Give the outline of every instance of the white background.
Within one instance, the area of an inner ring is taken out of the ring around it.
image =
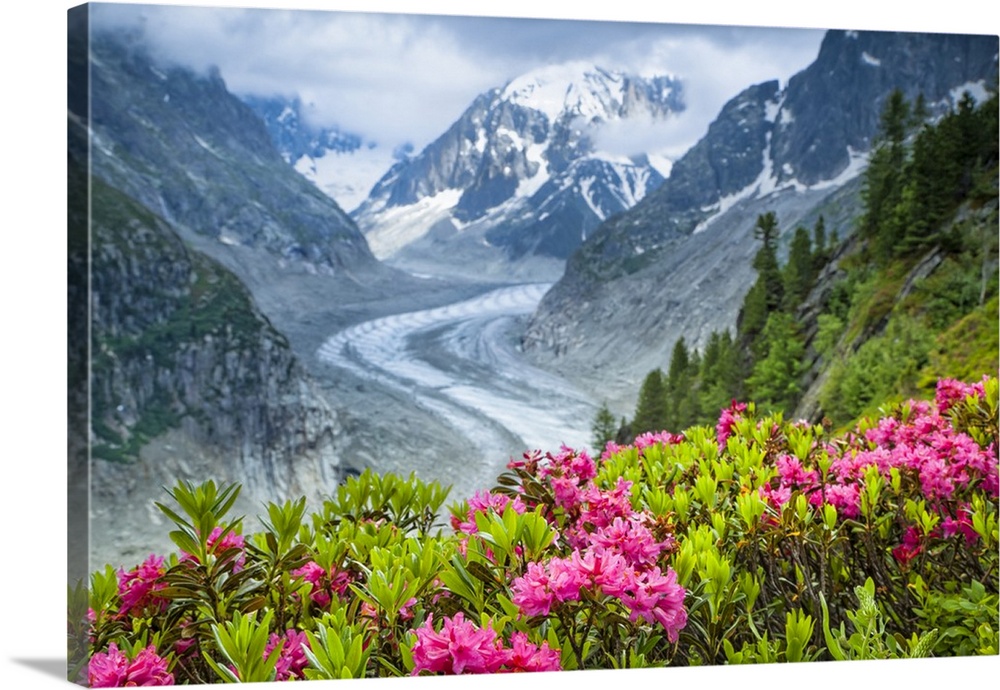
[[[5,689],[67,687],[60,674],[65,655],[65,379],[65,264],[66,10],[74,4],[52,0],[9,2],[0,21],[2,149],[0,161],[2,236],[0,273],[3,325],[0,340],[0,418],[7,447],[2,462],[6,471],[0,485],[3,514],[0,547],[0,627],[0,683]],[[707,0],[689,3],[655,3],[663,7],[650,10],[648,0],[625,0],[567,3],[513,0],[492,4],[494,11],[470,10],[465,2],[438,0],[420,2],[306,0],[259,2],[214,1],[211,5],[398,12],[461,14],[501,13],[511,16],[831,28],[880,29],[998,34],[997,10],[981,0],[894,4],[863,0],[841,0],[822,4],[799,1],[755,3]],[[1000,675],[1000,657],[919,661],[638,671],[573,673],[516,678],[518,685],[572,687],[627,683],[636,686],[736,685],[749,688],[800,685],[821,688],[841,688],[847,685],[929,688],[947,684],[992,684]],[[389,681],[393,687],[434,688],[502,687],[513,678],[499,676],[490,678]],[[312,683],[311,687],[388,687],[384,681]]]

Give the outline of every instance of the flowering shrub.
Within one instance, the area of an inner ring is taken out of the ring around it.
[[[152,555],[132,569],[95,571],[86,590],[72,591],[69,630],[75,680],[95,687],[441,674],[493,673],[649,666],[998,653],[997,379],[972,383],[941,381],[934,402],[909,400],[839,436],[822,426],[757,415],[753,403],[734,403],[722,412],[717,427],[693,427],[682,433],[645,434],[626,447],[609,443],[598,459],[567,447],[553,453],[532,452],[512,461],[493,489],[450,506],[450,530],[438,522],[448,492],[437,484],[368,472],[348,480],[317,511],[307,514],[304,499],[269,506],[252,533],[227,516],[240,488],[179,483],[169,493],[175,505],[157,504],[172,522],[177,554]]]

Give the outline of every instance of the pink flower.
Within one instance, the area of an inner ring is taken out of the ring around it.
[[[308,639],[305,633],[291,629],[287,629],[283,637],[285,641],[275,666],[277,681],[284,681],[292,679],[305,679],[304,670],[308,664],[308,659],[305,654],[304,649],[309,647]],[[277,633],[272,633],[265,648],[263,656],[267,659],[282,639]]]
[[[658,622],[664,627],[671,642],[676,642],[680,631],[686,625],[687,615],[683,605],[686,591],[676,582],[676,573],[670,568],[664,576],[657,567],[649,571],[634,576],[621,597],[621,601],[630,609],[630,620],[635,621],[641,619],[649,623]]]
[[[115,643],[110,643],[107,653],[96,653],[91,657],[88,667],[88,679],[91,687],[163,686],[174,684],[174,676],[169,672],[166,660],[158,656],[151,645],[140,651],[131,662],[120,650]]]
[[[478,490],[468,502],[469,509],[463,522],[458,516],[452,515],[451,520],[451,525],[456,532],[472,535],[478,532],[475,516],[480,512],[492,511],[499,515],[503,514],[509,504],[516,513],[523,514],[526,508],[520,497],[511,498],[504,494]]]
[[[904,534],[903,542],[892,550],[892,554],[902,566],[906,566],[909,562],[923,551],[920,532],[915,526],[910,526]]]
[[[620,597],[627,584],[627,579],[633,571],[628,565],[624,556],[617,552],[599,547],[595,547],[582,554],[578,551],[574,551],[570,560],[576,570],[585,580],[584,586],[589,589],[593,588],[609,596]]]
[[[440,633],[433,629],[433,615],[429,616],[424,625],[414,631],[418,639],[413,647],[414,674],[425,671],[458,675],[464,673],[496,673],[506,661],[506,655],[491,626],[480,628],[464,620],[463,612],[457,612],[453,618],[445,618]]]
[[[581,500],[582,493],[575,479],[568,477],[553,477],[550,481],[554,496],[556,505],[568,509],[579,504]]]
[[[128,660],[115,643],[110,643],[107,653],[95,653],[89,661],[88,670],[88,679],[90,687],[122,687],[127,674]]]
[[[634,439],[634,447],[640,451],[640,456],[646,448],[655,445],[672,445],[682,443],[685,439],[684,435],[680,433],[676,434],[666,431],[648,432],[641,434]]]
[[[341,597],[347,592],[351,577],[349,572],[337,569],[335,565],[328,571],[313,560],[300,568],[290,572],[293,577],[301,577],[312,584],[312,589],[310,593],[310,599],[320,607],[325,608],[331,601],[334,594]]]
[[[657,542],[650,531],[642,522],[641,518],[637,514],[627,518],[615,517],[611,524],[595,530],[590,536],[591,544],[620,552],[632,566],[640,568],[654,566],[666,543]]]
[[[120,570],[118,574],[119,588],[119,595],[122,601],[119,616],[125,616],[133,613],[138,615],[148,607],[153,607],[161,611],[167,607],[167,599],[158,595],[157,592],[165,588],[166,584],[161,579],[166,571],[163,558],[152,554],[140,565],[131,571]]]
[[[587,504],[587,508],[581,513],[580,523],[589,523],[598,529],[608,526],[617,518],[628,518],[635,512],[631,504],[631,492],[632,482],[619,477],[615,489],[607,492],[599,489],[591,483],[583,496]]]
[[[717,438],[717,442],[721,451],[725,449],[729,437],[738,420],[742,417],[742,413],[746,411],[748,405],[732,400],[730,407],[722,410],[720,416],[719,421],[716,427]]]
[[[940,414],[945,414],[957,403],[972,395],[985,397],[984,382],[989,378],[984,376],[984,379],[976,384],[968,384],[952,379],[940,379],[937,384],[935,400]]]
[[[560,651],[550,649],[547,642],[543,642],[540,647],[529,642],[527,634],[520,632],[515,632],[511,638],[511,647],[505,664],[506,670],[514,672],[534,672],[557,671],[561,670]]]
[[[231,530],[222,536],[223,528],[218,526],[211,531],[206,542],[208,552],[217,557],[230,549],[240,549],[241,553],[233,560],[233,572],[239,572],[245,564],[245,555],[242,551],[245,544],[244,537]],[[198,558],[192,554],[181,551],[181,560],[198,562]]]
[[[525,616],[548,615],[557,598],[549,586],[550,577],[545,566],[536,562],[532,562],[527,565],[526,575],[517,578],[513,581],[511,589],[513,593],[512,600]]]
[[[815,471],[808,471],[804,469],[800,460],[796,457],[784,454],[775,461],[775,465],[778,471],[783,486],[787,485],[794,488],[809,488],[815,485],[818,481],[818,473]]]

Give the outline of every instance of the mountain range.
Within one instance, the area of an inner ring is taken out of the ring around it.
[[[980,98],[996,83],[996,37],[830,31],[814,63],[782,85],[774,80],[750,86],[726,103],[701,140],[675,161],[657,150],[623,151],[612,145],[615,129],[663,124],[684,111],[684,84],[672,75],[641,77],[582,63],[556,65],[524,75],[476,97],[459,119],[423,150],[387,152],[355,135],[310,124],[307,107],[294,98],[257,99],[232,95],[218,69],[204,74],[158,63],[144,51],[141,36],[94,33],[86,48],[90,83],[70,81],[70,192],[84,199],[81,183],[90,153],[91,262],[72,271],[88,278],[92,326],[93,488],[103,507],[97,523],[113,544],[100,556],[109,562],[159,493],[148,477],[247,481],[247,502],[275,500],[284,488],[318,497],[346,470],[346,446],[369,431],[361,457],[393,454],[405,463],[413,437],[429,447],[445,431],[414,412],[403,426],[389,420],[375,432],[380,405],[374,402],[355,420],[336,398],[346,390],[359,397],[367,388],[323,367],[314,353],[332,331],[368,317],[444,304],[475,281],[558,280],[519,335],[522,349],[533,362],[583,384],[597,395],[629,404],[644,373],[667,362],[678,337],[698,349],[712,332],[733,328],[742,299],[755,279],[753,221],[764,211],[776,211],[785,244],[792,229],[823,216],[830,234],[851,235],[861,201],[861,173],[878,132],[882,107],[893,88],[925,100],[928,118],[951,108],[965,90]],[[390,167],[378,178],[368,170],[342,177],[330,171],[380,157]],[[448,276],[449,284],[439,287],[400,270]]]
[[[955,105],[965,90],[982,100],[998,74],[996,37],[882,32],[829,31],[814,62],[781,87],[776,80],[751,86],[727,102],[705,136],[675,163],[667,180],[626,212],[605,221],[569,258],[564,275],[545,297],[526,330],[522,344],[533,360],[583,380],[612,399],[633,394],[644,373],[666,364],[676,341],[683,335],[688,345],[700,349],[713,331],[732,330],[743,298],[756,276],[750,264],[758,246],[752,231],[758,214],[775,211],[785,244],[798,224],[811,228],[821,214],[828,229],[843,238],[851,234],[861,204],[860,177],[878,130],[884,102],[895,88],[911,100],[923,97],[930,118]]]

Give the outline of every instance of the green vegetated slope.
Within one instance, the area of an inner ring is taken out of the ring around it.
[[[628,440],[641,433],[663,429],[680,431],[693,424],[710,423],[731,400],[754,400],[760,408],[843,427],[887,403],[930,393],[939,377],[973,380],[998,372],[998,337],[997,94],[979,105],[967,94],[954,112],[928,123],[920,99],[908,103],[898,92],[889,99],[882,115],[882,127],[860,189],[861,210],[852,235],[842,239],[827,233],[821,209],[813,228],[782,229],[773,213],[761,214],[753,230],[761,245],[753,264],[758,276],[743,302],[735,332],[714,333],[702,352],[690,350],[682,337],[674,348],[667,374],[651,372],[639,393],[635,421],[624,420],[613,434],[605,414],[595,428],[595,441]]]

